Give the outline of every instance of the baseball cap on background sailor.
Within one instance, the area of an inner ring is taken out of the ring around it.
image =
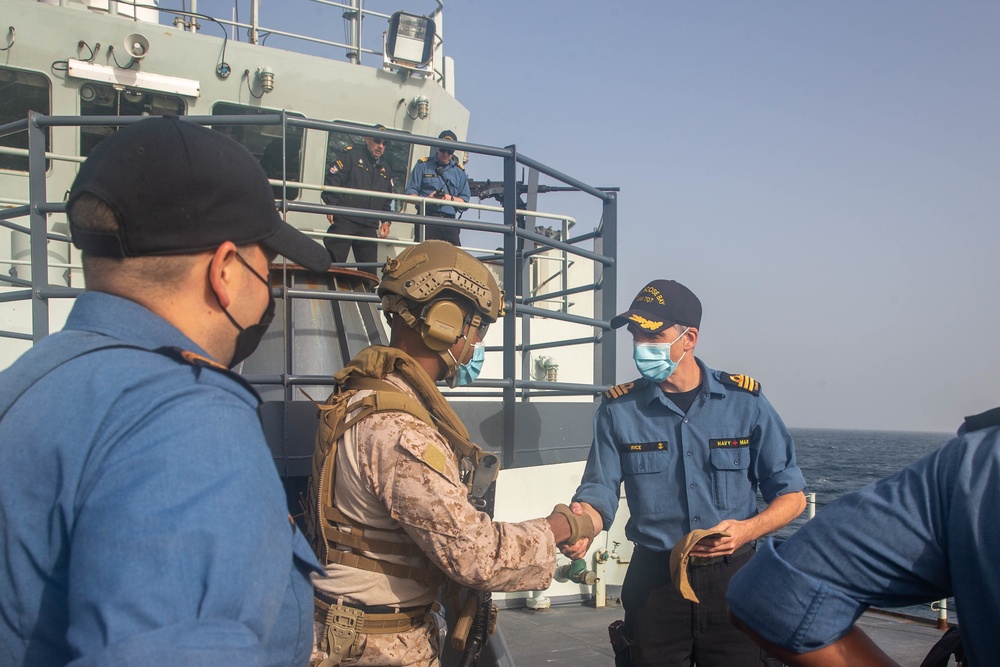
[[[246,148],[220,132],[172,117],[143,119],[102,140],[83,163],[70,191],[67,209],[83,194],[90,193],[111,208],[119,224],[119,230],[105,232],[79,229],[69,220],[74,246],[92,255],[115,258],[196,253],[215,249],[227,240],[239,245],[258,243],[312,271],[326,271],[331,259],[325,248],[281,219],[276,209],[271,186],[260,164]]]
[[[673,280],[654,280],[645,286],[634,298],[629,310],[611,319],[611,328],[619,328],[629,323],[634,323],[644,332],[655,333],[675,324],[699,328],[702,314],[702,307],[700,301],[687,287]]]
[[[449,130],[443,130],[439,135],[438,139],[444,139],[450,141],[457,141],[457,135],[453,131]],[[438,149],[453,150],[453,147],[445,145],[439,145]]]

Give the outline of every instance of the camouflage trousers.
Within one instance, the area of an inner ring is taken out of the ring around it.
[[[344,667],[439,667],[438,636],[437,626],[429,616],[423,624],[405,632],[390,634],[360,635],[361,656],[357,658],[347,658],[340,664]],[[328,656],[315,648],[308,665],[314,667]],[[322,623],[314,623],[314,636],[318,637],[325,631]]]

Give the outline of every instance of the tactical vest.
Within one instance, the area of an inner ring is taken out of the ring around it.
[[[307,533],[314,550],[324,565],[339,564],[385,575],[410,579],[433,588],[446,581],[444,575],[433,565],[423,568],[404,565],[386,560],[378,556],[426,557],[401,528],[394,529],[405,541],[383,540],[367,537],[366,533],[372,528],[345,515],[335,504],[336,455],[339,441],[350,428],[367,417],[378,412],[395,411],[409,414],[435,429],[445,437],[451,447],[471,499],[481,497],[498,472],[497,459],[470,441],[467,430],[431,380],[413,358],[396,349],[382,346],[372,346],[363,351],[335,376],[336,388],[324,404],[318,405],[320,418],[307,497],[304,505]],[[391,372],[399,373],[426,403],[429,409],[384,379]],[[369,394],[351,402],[361,390],[372,390]]]

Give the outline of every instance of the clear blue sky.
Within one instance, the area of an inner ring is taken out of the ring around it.
[[[953,431],[964,416],[999,405],[1000,255],[1000,2],[867,2],[455,2],[447,4],[444,29],[447,51],[457,62],[457,95],[471,111],[470,141],[492,144],[516,143],[519,150],[597,185],[619,185],[619,304],[624,306],[649,278],[673,278],[691,287],[705,305],[698,354],[712,367],[753,375],[790,426]],[[635,377],[628,345],[620,344],[619,381]]]
[[[619,186],[619,303],[623,308],[650,278],[674,278],[699,294],[705,310],[698,353],[712,367],[755,376],[790,426],[953,432],[964,416],[1000,405],[997,295],[1000,289],[1000,3],[900,1],[634,2],[467,0],[446,3],[444,28],[447,54],[456,59],[457,96],[471,111],[470,142],[507,145],[593,184]],[[340,21],[330,21],[329,7],[264,0],[264,20],[277,11],[293,30],[312,33],[321,13],[331,39],[344,39]],[[619,382],[636,377],[626,333],[619,340]],[[389,12],[401,7],[395,2],[366,2],[366,8]]]

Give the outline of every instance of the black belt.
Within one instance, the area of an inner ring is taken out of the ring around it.
[[[751,542],[743,545],[732,553],[727,555],[717,556],[703,557],[691,555],[688,562],[689,567],[696,567],[722,563],[730,563],[735,558],[743,555],[754,549],[755,543]]]

